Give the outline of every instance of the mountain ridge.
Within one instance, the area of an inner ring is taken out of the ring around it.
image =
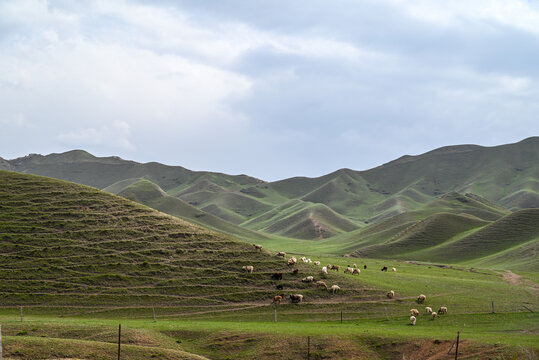
[[[516,143],[488,147],[468,144],[441,147],[419,155],[407,155],[374,168],[360,171],[345,168],[317,177],[297,177],[269,182],[245,175],[230,175],[205,171],[194,171],[178,166],[170,166],[155,162],[141,163],[113,156],[100,158],[82,150],[75,150],[59,154],[42,155],[34,154],[12,160],[0,160],[0,169],[36,174],[80,183],[117,193],[132,185],[129,179],[144,179],[154,184],[171,198],[152,201],[155,207],[175,209],[173,214],[226,233],[240,233],[239,227],[261,234],[262,238],[269,236],[316,240],[340,237],[360,231],[349,224],[355,224],[359,229],[374,223],[380,223],[404,213],[410,213],[419,220],[452,208],[456,209],[465,202],[463,212],[487,221],[494,221],[504,212],[539,207],[539,137],[533,136]],[[303,205],[286,210],[286,219],[272,214],[290,201],[302,201],[309,206],[320,205],[314,213]],[[472,206],[473,198],[463,194],[474,194],[486,207]],[[376,242],[391,231],[385,229],[369,239]],[[442,197],[452,195],[457,205],[449,205]],[[263,226],[255,224],[264,213]],[[356,246],[347,242],[347,246],[352,252]]]

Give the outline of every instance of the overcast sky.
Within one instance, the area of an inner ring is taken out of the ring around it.
[[[539,134],[539,2],[511,0],[457,1],[391,0],[304,0],[74,1],[0,0],[0,157],[11,159],[31,153],[45,154],[82,148],[98,156],[116,155],[141,162],[156,161],[191,169],[250,175],[269,181],[300,175],[317,176],[345,167],[363,171],[406,154],[416,155],[442,146],[469,143],[490,146],[518,141]]]

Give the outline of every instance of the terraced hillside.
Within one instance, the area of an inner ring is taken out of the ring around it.
[[[170,196],[157,185],[146,179],[128,179],[105,188],[104,191],[110,192],[145,205],[160,211],[198,224],[227,234],[236,237],[251,240],[268,239],[264,234],[257,232],[238,226],[210,213],[202,211],[178,198]]]
[[[37,176],[0,171],[0,300],[3,305],[101,307],[174,307],[185,312],[267,305],[276,293],[275,282],[269,276],[276,272],[284,272],[282,283],[286,292],[301,292],[310,301],[327,298],[331,294],[299,280],[307,273],[316,271],[311,265],[299,264],[300,275],[292,275],[285,261],[265,252],[255,251],[254,247],[114,195],[81,185]],[[365,292],[355,284],[344,296],[362,296]],[[240,271],[243,265],[254,265],[255,271],[251,274]]]
[[[449,263],[466,263],[476,265],[487,265],[496,268],[509,268],[527,271],[539,271],[536,255],[536,249],[539,244],[539,209],[524,209],[505,216],[493,222],[489,222],[467,215],[443,214],[437,214],[403,228],[388,240],[365,246],[355,252],[355,256],[369,256],[381,258],[387,258]]]

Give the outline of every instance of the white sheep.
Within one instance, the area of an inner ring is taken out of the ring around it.
[[[411,308],[410,313],[412,316],[417,316],[419,315],[419,311],[416,309],[412,309]]]
[[[307,258],[305,257],[301,257],[300,260],[304,262],[307,262]]]
[[[262,245],[252,244],[255,249],[256,250],[262,252],[263,247]]]
[[[390,290],[386,295],[389,299],[393,299],[395,295],[395,292],[392,290]]]
[[[352,275],[353,274],[358,274],[359,276],[360,272],[360,269],[358,268],[354,268],[353,271]]]
[[[344,271],[344,273],[348,273],[353,274],[353,269],[350,267],[346,267]]]
[[[322,272],[323,273],[327,275],[328,273],[327,267],[325,265],[324,268],[323,266],[321,270]]]
[[[288,265],[295,265],[297,262],[297,260],[294,256],[292,257],[288,260]]]
[[[438,314],[436,312],[432,312],[431,316],[432,314],[432,320],[434,320],[437,316]]]
[[[392,270],[392,272],[396,272],[397,271],[395,267],[393,267]]]
[[[254,267],[250,265],[248,266],[242,266],[242,270],[246,272],[253,273],[254,269]]]
[[[420,294],[417,299],[417,302],[421,304],[422,303],[426,300],[426,296],[424,294]]]
[[[438,314],[443,315],[441,314],[446,314],[448,310],[447,311],[447,307],[443,306],[438,309]]]
[[[426,307],[425,309],[427,314],[432,314],[433,312],[432,308],[430,307]]]
[[[314,261],[314,265],[319,266],[320,265],[320,261]]]
[[[330,288],[330,289],[332,293],[333,294],[335,294],[339,289],[340,291],[340,287],[337,285],[332,285]]]
[[[286,253],[284,252],[278,252],[276,255],[276,256],[285,258],[286,257]]]
[[[354,263],[353,266],[353,268],[357,268],[357,264]]]
[[[412,315],[411,317],[410,315],[410,321],[411,325],[415,326],[416,322],[416,317]]]
[[[302,282],[304,282],[309,283],[314,281],[314,280],[313,276],[308,276],[304,278],[303,277]]]
[[[325,282],[323,281],[316,281],[317,288],[318,287],[325,287],[323,288],[327,289],[327,286]]]

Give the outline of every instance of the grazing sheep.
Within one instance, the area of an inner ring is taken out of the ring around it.
[[[410,316],[410,321],[411,325],[415,326],[416,322],[416,317],[414,316]]]
[[[312,263],[312,261],[309,257],[306,262],[308,263]]]
[[[296,265],[297,263],[297,259],[295,257],[291,257],[288,261],[288,265]]]
[[[338,272],[340,268],[340,266],[338,265],[332,265],[330,269]]]
[[[432,308],[430,307],[426,307],[425,309],[427,314],[432,314],[433,312]]]
[[[250,265],[248,266],[242,266],[242,270],[246,272],[253,273],[254,269],[254,267]]]
[[[299,294],[290,294],[290,301],[293,303],[301,303],[303,300],[303,295]]]
[[[283,274],[281,273],[274,273],[271,277],[271,279],[276,280],[282,280],[283,276]]]
[[[261,252],[263,247],[262,245],[252,244],[254,246],[255,250],[257,250]]]
[[[353,274],[353,268],[349,267],[347,267],[344,269],[344,273],[348,273]]]
[[[388,269],[387,266],[385,266],[380,270],[382,271],[386,271],[386,273]]]
[[[323,272],[321,273],[328,274],[327,267],[324,266],[324,268],[323,266],[321,270]]]
[[[419,311],[416,309],[412,309],[411,308],[410,313],[412,316],[417,316],[419,315]]]
[[[393,299],[395,295],[395,292],[392,290],[390,290],[386,295],[389,299]]]
[[[364,265],[363,268],[366,269],[367,269],[367,265]]]
[[[307,283],[313,282],[314,280],[313,276],[308,276],[304,278],[300,281]]]
[[[275,304],[280,304],[285,295],[286,294],[282,294],[274,296],[273,301],[272,303]]]
[[[299,259],[305,263],[307,262],[307,258],[306,257],[302,257]]]
[[[392,272],[396,272],[397,271],[395,267],[392,267]]]
[[[358,274],[359,276],[360,272],[360,269],[358,268],[354,268],[353,271],[352,275],[353,274]]]
[[[314,265],[319,266],[320,265],[320,261],[314,261]]]
[[[292,272],[293,275],[297,275],[299,273],[299,269],[294,269]]]
[[[278,284],[277,286],[276,284],[276,289],[279,290],[283,290],[284,286],[282,284]]]
[[[439,315],[435,312],[433,312],[431,313],[432,317],[432,321],[433,320]]]
[[[330,288],[331,291],[333,295],[336,294],[337,291],[341,289],[340,288],[338,285],[332,285]]]
[[[421,304],[422,303],[426,300],[426,296],[424,294],[420,294],[417,299],[417,302]]]
[[[278,252],[276,255],[276,256],[285,258],[286,257],[286,253],[284,252]]]
[[[327,286],[325,282],[323,281],[316,281],[317,288],[318,287],[325,287],[323,288],[327,289]]]
[[[354,263],[353,266],[353,268],[357,268],[357,264]]]
[[[447,311],[447,307],[443,306],[439,308],[437,313],[441,315],[444,314],[446,314],[448,310]]]

